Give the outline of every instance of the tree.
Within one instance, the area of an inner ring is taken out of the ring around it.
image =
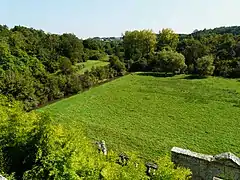
[[[123,41],[125,53],[125,58],[128,59],[139,60],[135,57],[138,53],[137,58],[144,57],[150,53],[154,52],[156,45],[156,37],[155,33],[151,30],[143,30],[139,31],[135,30],[136,31],[126,31],[123,38]]]
[[[217,53],[216,51],[216,56],[220,59],[233,59],[236,54],[234,50],[235,45],[236,47],[236,41],[235,43],[234,36],[231,34],[223,34],[225,35],[218,36],[218,44],[216,45]]]
[[[126,71],[125,64],[119,60],[120,59],[116,56],[110,56],[109,63],[110,61],[110,67],[114,69],[117,73],[117,75],[124,75]]]
[[[131,65],[130,69],[128,70],[133,72],[140,71],[147,71],[148,69],[148,62],[146,58],[140,58],[140,59],[132,64]]]
[[[69,58],[73,65],[74,64],[78,62],[82,62],[83,50],[83,45],[82,41],[77,38],[74,34],[66,34],[66,33],[61,36],[61,43],[60,47],[62,56]]]
[[[61,57],[60,60],[60,69],[63,74],[71,74],[73,70],[71,61],[67,58],[65,57]]]
[[[83,40],[84,49],[85,48],[92,50],[99,50],[97,51],[102,50],[104,49],[103,44],[100,39],[92,38],[94,39],[88,38],[90,39]]]
[[[209,56],[205,56],[201,58],[199,58],[197,59],[196,64],[197,73],[201,76],[205,76],[212,75],[214,71],[215,67],[213,64],[214,60],[213,56],[207,55]]]
[[[196,61],[197,59],[209,54],[209,48],[203,44],[198,40],[196,40],[192,38],[188,39],[186,39],[179,43],[178,46],[178,52],[179,52],[184,55],[186,62],[187,67],[188,65],[188,72],[191,73],[195,73],[196,69]]]
[[[183,72],[186,68],[187,67],[185,63],[185,59],[183,55],[179,53],[172,51],[164,51],[166,50],[162,51],[157,54],[157,58],[155,62],[155,67],[159,69],[161,71],[166,72],[170,72],[174,73],[174,74],[178,72],[178,73]]]
[[[168,28],[166,29],[162,29],[162,31],[160,31],[157,39],[157,49],[158,51],[167,50],[171,50],[175,51],[178,43],[179,42],[179,38],[178,34],[176,34],[172,29],[168,29]]]

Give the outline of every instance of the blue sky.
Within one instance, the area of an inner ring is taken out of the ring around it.
[[[196,29],[212,28],[222,26],[240,25],[240,13],[239,9],[240,5],[240,0],[1,0],[0,11],[0,24],[5,24],[11,27],[18,25],[22,25],[44,30],[45,32],[58,33],[70,32],[76,34],[78,37],[83,38],[99,36],[121,36],[121,34],[127,30],[142,29],[152,29],[156,32],[164,28],[170,28],[179,33],[190,33]]]

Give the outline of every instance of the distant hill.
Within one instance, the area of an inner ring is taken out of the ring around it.
[[[181,40],[187,37],[192,36],[197,36],[211,34],[227,34],[240,35],[240,26],[228,26],[230,27],[222,26],[224,27],[219,27],[211,29],[195,30],[194,29],[193,33],[187,34],[179,34],[180,40]],[[107,40],[111,41],[116,40],[122,40],[122,37],[104,37],[102,38],[96,37],[92,39],[94,39]]]
[[[197,30],[197,29],[192,32],[194,33],[186,34],[179,34],[180,40],[181,40],[187,37],[192,36],[197,36],[211,34],[227,34],[227,33],[235,35],[240,35],[240,26],[228,26],[230,27],[222,26],[224,27],[219,27],[211,29],[209,29]],[[121,40],[124,38],[122,37],[95,37],[91,39],[103,40],[101,41],[108,41]],[[156,36],[158,34],[157,32]]]
[[[229,33],[235,35],[240,35],[240,26],[231,26],[227,27],[223,26],[224,27],[218,27],[213,29],[209,29],[199,30],[200,31],[196,30],[191,34],[191,35],[195,36],[207,34],[225,34]]]

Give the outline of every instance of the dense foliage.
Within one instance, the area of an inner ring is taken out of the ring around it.
[[[186,70],[185,58],[182,54],[172,51],[168,51],[164,50],[160,52],[159,52],[152,61],[152,62],[151,66],[155,69],[152,70],[156,71],[165,72],[167,73],[170,72],[175,74],[176,73],[184,72],[185,68]]]
[[[159,51],[164,50],[176,50],[177,45],[179,41],[179,37],[176,33],[175,34],[173,30],[169,29],[163,29],[158,35],[158,41],[157,48]]]
[[[239,77],[240,58],[240,36],[235,33],[231,33],[233,29],[236,29],[236,27],[231,28],[222,28],[223,33],[211,33],[211,31],[202,31],[202,33],[198,33],[196,32],[190,35],[185,35],[180,37],[176,34],[170,29],[164,29],[157,35],[150,31],[139,31],[125,32],[123,40],[125,51],[126,64],[130,71],[153,71],[157,69],[162,69],[160,70],[165,71],[164,64],[159,67],[159,63],[156,64],[156,59],[159,59],[159,54],[162,54],[161,51],[176,51],[184,55],[185,59],[185,63],[187,66],[187,72],[190,74],[199,74],[197,70],[198,59],[206,56],[210,57],[211,56],[213,60],[212,66],[216,68],[211,67],[213,73],[208,73],[205,75],[218,75],[226,77]],[[155,63],[158,67],[154,66]]]
[[[196,70],[199,75],[203,76],[212,75],[214,71],[215,67],[213,65],[214,58],[211,56],[203,56],[205,57],[198,58],[196,62]]]
[[[212,29],[196,30],[191,34],[195,36],[201,35],[208,34],[227,34],[240,35],[240,26],[234,26],[226,27],[222,26],[224,27],[219,27]]]
[[[95,38],[82,40],[77,38],[74,34],[65,34],[59,35],[46,33],[40,30],[18,26],[11,29],[5,26],[0,26],[0,93],[10,97],[24,102],[25,108],[29,110],[50,101],[76,93],[92,86],[104,80],[117,76],[124,75],[126,71],[148,71],[181,72],[185,72],[202,75],[204,74],[199,70],[200,60],[204,60],[205,56],[212,57],[213,62],[210,67],[211,73],[203,73],[206,75],[217,75],[227,77],[240,77],[240,37],[233,32],[237,31],[238,27],[226,28],[221,28],[209,31],[196,31],[191,35],[181,36],[181,38],[170,29],[163,29],[157,35],[150,30],[132,31],[125,32],[122,39],[113,38]],[[111,62],[105,67],[94,68],[92,72],[80,73],[81,63],[90,60],[99,60],[110,59]],[[233,34],[225,34],[229,32]]]
[[[36,30],[29,28],[19,26],[9,29],[5,26],[0,26],[0,93],[17,100],[23,101],[27,110],[31,109],[56,99],[76,93],[92,86],[105,79],[105,80],[119,75],[123,75],[119,69],[114,69],[115,65],[94,68],[91,72],[86,72],[85,74],[79,73],[76,65],[89,59],[100,59],[107,56],[107,53],[114,56],[114,52],[120,55],[117,42],[105,42],[94,40],[86,40],[82,41],[72,34],[54,35],[56,34],[47,34],[40,30]]]
[[[110,151],[107,156],[99,154],[97,150],[84,135],[80,128],[72,129],[52,122],[50,117],[45,114],[40,114],[33,111],[28,113],[24,112],[20,102],[9,102],[6,97],[1,96],[0,107],[0,112],[1,116],[0,123],[1,132],[0,133],[0,173],[11,179],[98,179],[146,179],[165,179],[162,177],[168,177],[168,179],[174,179],[185,180],[190,173],[188,170],[181,168],[176,169],[169,159],[162,158],[157,161],[161,167],[153,174],[147,175],[145,166],[143,161],[134,155],[129,156],[128,164],[122,164],[117,155]]]

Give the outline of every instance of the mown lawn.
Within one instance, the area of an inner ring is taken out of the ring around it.
[[[144,73],[131,74],[113,81],[91,89],[81,94],[73,96],[50,105],[41,109],[43,111],[48,111],[55,117],[56,121],[75,127],[76,124],[81,124],[86,127],[87,136],[95,140],[99,140],[104,139],[109,147],[117,151],[136,151],[146,157],[153,157],[164,153],[168,153],[173,146],[184,148],[203,153],[215,154],[229,151],[240,156],[240,82],[236,80],[213,77],[205,79],[195,79],[188,76],[181,75],[173,77],[158,77]]]
[[[86,66],[84,68],[79,70],[78,73],[82,74],[88,70],[91,71],[92,67],[105,66],[109,64],[110,63],[106,61],[94,60],[89,60],[86,62],[80,63],[75,66],[77,66],[83,64]]]

